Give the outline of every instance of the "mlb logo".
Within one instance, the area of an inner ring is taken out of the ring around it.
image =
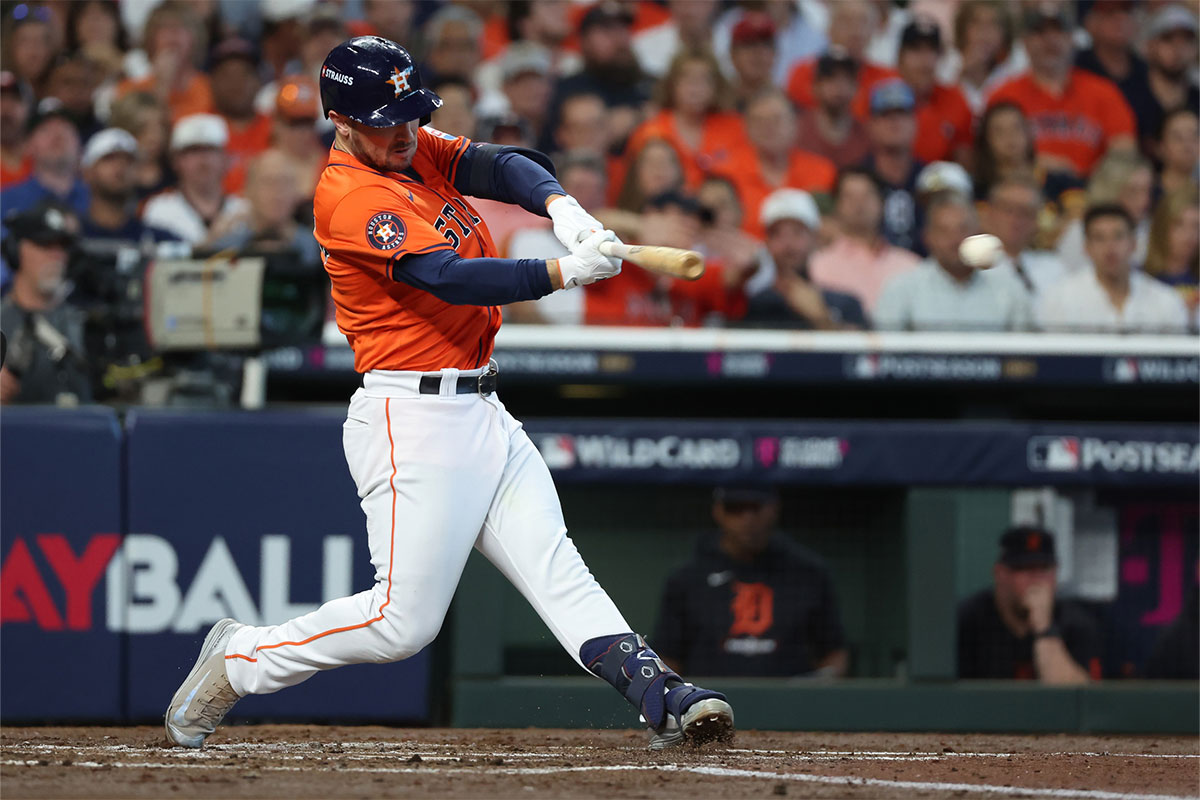
[[[1111,362],[1111,378],[1114,382],[1127,383],[1137,382],[1139,377],[1139,373],[1137,360],[1133,358],[1119,358]]]
[[[847,366],[847,371],[850,376],[859,379],[872,379],[878,376],[879,372],[879,356],[876,354],[862,354],[852,358],[852,360]]]
[[[1078,471],[1080,464],[1080,443],[1078,437],[1062,436],[1039,436],[1030,438],[1027,449],[1028,467],[1034,471],[1057,472],[1069,472]]]
[[[537,443],[538,448],[548,468],[552,470],[567,469],[574,467],[576,463],[576,456],[573,436],[567,435],[547,435],[540,438]]]

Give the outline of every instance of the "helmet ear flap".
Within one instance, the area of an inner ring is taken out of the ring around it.
[[[420,118],[419,122],[419,126],[423,127],[427,125],[431,122],[431,115],[427,114]]]
[[[10,233],[0,244],[0,252],[8,266],[14,272],[19,269],[19,244],[16,235]]]

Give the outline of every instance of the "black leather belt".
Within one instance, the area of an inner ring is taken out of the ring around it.
[[[477,393],[483,396],[488,396],[495,392],[498,386],[498,370],[493,363],[485,373],[475,376],[462,376],[457,379],[454,393],[459,395]],[[419,393],[424,394],[440,395],[442,379],[440,375],[425,375],[420,378],[419,385]]]

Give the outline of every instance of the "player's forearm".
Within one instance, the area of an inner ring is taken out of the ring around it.
[[[1044,636],[1035,639],[1033,651],[1035,667],[1039,680],[1044,683],[1055,685],[1076,685],[1090,682],[1090,677],[1086,670],[1073,659],[1061,638],[1056,636]]]
[[[406,256],[389,270],[393,279],[426,291],[450,304],[490,306],[540,298],[555,290],[554,280],[560,273],[555,263],[537,259],[462,258],[448,248],[430,253]]]

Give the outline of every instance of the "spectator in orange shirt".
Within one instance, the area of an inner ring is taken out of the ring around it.
[[[774,86],[772,76],[777,53],[776,42],[776,27],[770,16],[762,12],[747,12],[732,28],[729,57],[735,73],[734,89],[735,107],[744,111],[751,98],[764,90]]]
[[[817,60],[813,86],[814,104],[812,108],[799,110],[796,144],[802,149],[827,158],[839,169],[859,163],[869,154],[869,139],[864,124],[850,112],[850,104],[854,97],[857,86],[858,63],[843,49],[835,46],[831,48]]]
[[[914,92],[917,105],[916,115],[917,135],[914,151],[917,158],[926,162],[954,160],[963,163],[968,163],[972,138],[972,114],[963,94],[957,87],[939,85],[936,80],[937,65],[943,51],[940,29],[934,21],[919,17],[905,27],[901,35],[897,65],[900,76]]]
[[[701,216],[702,230],[699,249],[707,258],[735,271],[748,271],[762,243],[743,229],[745,214],[736,186],[726,177],[711,175],[705,179],[697,195]],[[604,223],[609,226],[608,219],[603,219]]]
[[[840,0],[830,4],[830,11],[828,35],[830,47],[841,47],[858,65],[857,93],[867,96],[877,82],[898,75],[894,70],[866,61],[865,52],[878,19],[878,9],[876,5],[862,0]],[[815,103],[813,85],[818,59],[811,59],[799,63],[788,78],[787,92],[799,108],[811,108]]]
[[[838,171],[830,160],[795,147],[796,133],[796,114],[787,95],[778,89],[772,88],[762,92],[750,101],[745,110],[745,122],[748,138],[753,149],[744,160],[740,159],[722,172],[733,180],[738,189],[745,212],[744,228],[748,233],[761,238],[764,232],[759,210],[766,197],[776,189],[787,187],[816,192],[830,192]]]
[[[248,41],[232,38],[224,41],[214,49],[211,60],[210,79],[217,113],[225,119],[228,129],[227,151],[230,157],[230,167],[225,179],[224,189],[227,194],[240,194],[245,183],[247,162],[270,146],[272,122],[268,115],[256,112],[254,104],[260,85],[254,46]]]
[[[292,76],[283,82],[277,99],[272,140],[272,145],[290,158],[296,166],[297,186],[297,195],[301,200],[300,207],[307,213],[311,212],[311,201],[317,181],[328,159],[328,150],[321,141],[316,129],[316,120],[320,111],[318,87],[317,83],[306,76]]]
[[[871,173],[861,168],[847,168],[839,173],[834,195],[834,216],[838,233],[831,244],[813,254],[809,267],[812,280],[824,287],[848,293],[857,297],[869,312],[873,312],[884,285],[889,278],[910,271],[920,262],[913,252],[890,245],[882,235],[883,189]]]
[[[642,211],[647,198],[682,188],[684,178],[683,167],[679,154],[671,143],[661,137],[647,140],[635,157],[625,175],[624,182],[616,196],[615,205],[622,210],[638,213]]]
[[[626,153],[636,154],[649,138],[663,138],[670,142],[680,154],[686,187],[693,190],[699,186],[705,173],[723,171],[733,167],[747,150],[745,126],[740,116],[723,109],[730,98],[729,90],[715,57],[707,51],[683,51],[675,58],[658,88],[658,104],[663,110],[640,126],[630,138]]]
[[[704,276],[696,281],[677,280],[635,268],[625,268],[618,276],[593,284],[585,294],[584,320],[589,324],[654,326],[696,326],[740,318],[745,313],[746,299],[741,288],[745,275],[710,261]],[[694,248],[699,240],[701,225],[699,205],[689,196],[674,191],[648,199],[642,215],[643,238],[646,243],[688,249]]]
[[[172,122],[189,115],[212,112],[213,98],[208,77],[198,69],[207,48],[207,37],[201,24],[188,4],[167,1],[155,8],[148,17],[144,30],[144,48],[152,66],[152,72],[143,79],[122,81],[117,88],[118,98],[134,91],[146,91],[156,96],[169,110]]]
[[[26,127],[30,112],[29,104],[22,98],[15,75],[9,71],[0,72],[0,188],[23,181],[31,175],[32,161],[25,152]]]
[[[1070,23],[1063,6],[1040,3],[1027,12],[1024,42],[1030,63],[1029,72],[1002,84],[989,99],[989,104],[1008,100],[1021,107],[1033,126],[1038,165],[1048,171],[1067,171],[1084,177],[1108,150],[1132,150],[1136,148],[1134,118],[1127,102],[1112,82],[1073,66],[1073,52]]]

